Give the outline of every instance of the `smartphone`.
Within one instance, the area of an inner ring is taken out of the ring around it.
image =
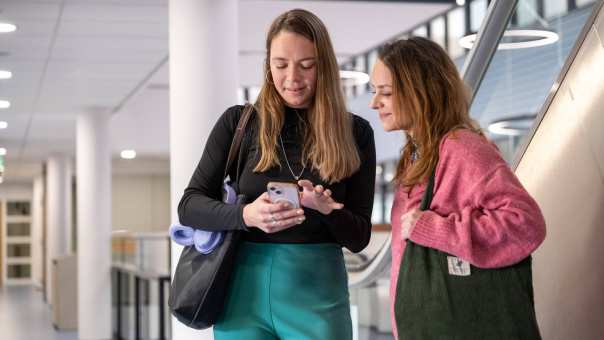
[[[293,183],[283,182],[269,182],[267,185],[267,190],[269,198],[272,203],[277,203],[286,202],[290,204],[292,208],[300,208],[299,191],[297,185]]]

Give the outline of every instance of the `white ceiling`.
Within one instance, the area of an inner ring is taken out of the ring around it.
[[[9,129],[0,130],[0,146],[7,149],[7,180],[11,181],[9,168],[22,169],[25,164],[39,163],[53,153],[75,154],[75,117],[80,112],[97,109],[114,111],[111,126],[111,139],[114,155],[124,148],[134,148],[144,158],[167,158],[169,149],[168,61],[168,0],[0,0],[0,20],[14,22],[19,28],[17,32],[0,35],[0,68],[13,71],[13,79],[0,81],[0,99],[9,99],[12,104],[11,108],[0,111],[0,120],[8,121]],[[264,56],[264,36],[273,18],[288,9],[305,8],[317,14],[329,28],[333,43],[340,61],[374,46],[447,9],[451,5],[395,2],[362,1],[271,1],[240,0],[239,28],[240,80],[242,85],[257,85],[262,78],[261,67]]]

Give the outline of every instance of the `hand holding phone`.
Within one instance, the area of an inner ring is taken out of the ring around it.
[[[298,186],[294,183],[282,182],[269,182],[267,185],[267,190],[269,198],[272,203],[286,203],[290,205],[290,208],[301,208]]]
[[[301,207],[299,194],[297,185],[293,183],[277,182],[270,182],[267,186],[267,191],[261,195],[253,202],[244,206],[243,211],[243,219],[246,226],[251,227],[255,227],[267,233],[275,233],[302,223],[305,221],[304,211]]]

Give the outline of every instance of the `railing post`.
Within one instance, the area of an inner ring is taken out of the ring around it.
[[[159,340],[164,340],[166,339],[165,334],[165,323],[164,325],[165,320],[164,299],[165,301],[164,291],[164,287],[165,279],[160,277],[158,281],[159,283],[159,318]]]
[[[139,290],[140,280],[137,274],[133,274],[135,279],[134,286],[134,308],[135,334],[135,338],[136,340],[140,340],[140,303]]]
[[[116,273],[117,289],[117,300],[116,304],[117,304],[116,308],[117,316],[117,323],[116,327],[117,335],[117,339],[120,340],[122,339],[121,330],[121,324],[122,318],[121,307],[122,303],[121,294],[122,293],[121,288],[122,284],[121,279],[121,270],[117,269],[115,269]]]

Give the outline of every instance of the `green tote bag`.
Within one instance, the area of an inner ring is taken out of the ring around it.
[[[530,256],[516,264],[508,267],[493,269],[484,269],[478,268],[456,257],[440,251],[419,245],[408,240],[400,269],[395,298],[395,319],[400,340],[461,339],[465,340],[482,339],[499,339],[503,340],[524,339],[541,339],[535,315],[533,294],[531,260]],[[434,171],[430,178],[420,206],[420,210],[428,210],[433,199]]]

